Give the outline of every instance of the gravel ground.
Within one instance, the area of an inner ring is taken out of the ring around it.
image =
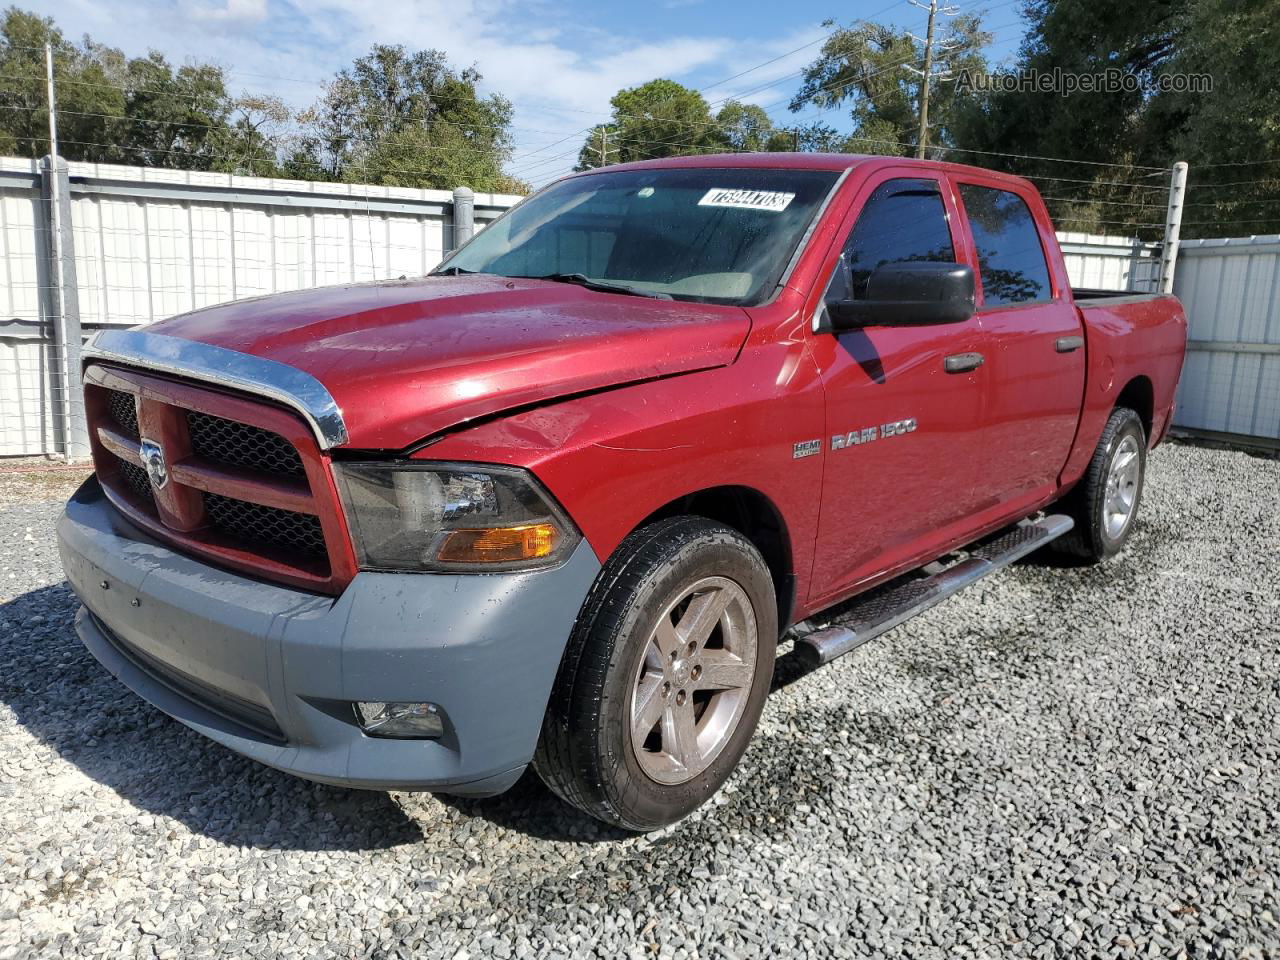
[[[78,644],[70,625],[75,603],[63,584],[51,533],[59,504],[30,500],[0,509],[0,956],[498,957],[998,956],[1280,957],[1280,463],[1235,452],[1168,444],[1154,455],[1141,522],[1129,550],[1102,568],[1072,569],[1031,561],[1005,571],[841,661],[804,677],[786,661],[753,746],[726,790],[690,820],[647,838],[618,835],[570,811],[528,778],[503,798],[466,802],[421,795],[354,792],[309,784],[243,760],[168,719],[119,687]]]

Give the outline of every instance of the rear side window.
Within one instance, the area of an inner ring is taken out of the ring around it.
[[[893,179],[879,186],[867,200],[847,240],[843,255],[849,266],[852,286],[847,299],[864,299],[870,274],[876,267],[888,263],[904,261],[929,261],[956,262],[948,221],[936,181],[916,179]]]
[[[1013,192],[969,184],[960,184],[959,189],[972,231],[978,255],[984,303],[989,306],[1047,301],[1051,298],[1048,267],[1035,223],[1025,202]]]

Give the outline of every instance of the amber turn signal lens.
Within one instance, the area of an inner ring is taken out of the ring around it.
[[[460,529],[451,531],[438,551],[437,561],[450,563],[507,563],[550,556],[554,551],[558,537],[557,527],[546,522],[509,527],[481,529]]]

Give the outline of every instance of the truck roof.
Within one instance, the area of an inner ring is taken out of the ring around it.
[[[858,167],[872,169],[888,166],[911,167],[956,173],[974,173],[1028,186],[1033,185],[1023,177],[972,165],[894,156],[799,152],[744,152],[679,156],[617,164],[568,175],[573,176],[588,176],[596,173],[651,169],[736,167],[834,171],[841,172]]]

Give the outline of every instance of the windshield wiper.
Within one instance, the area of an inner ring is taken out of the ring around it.
[[[532,279],[575,284],[594,291],[622,294],[655,299],[668,300],[673,299],[669,294],[648,291],[625,285],[594,280],[581,273],[553,273],[544,275],[530,276],[512,275],[522,279]]]
[[[460,267],[454,266],[431,272],[433,276],[457,276],[467,274],[474,274],[476,271]]]

